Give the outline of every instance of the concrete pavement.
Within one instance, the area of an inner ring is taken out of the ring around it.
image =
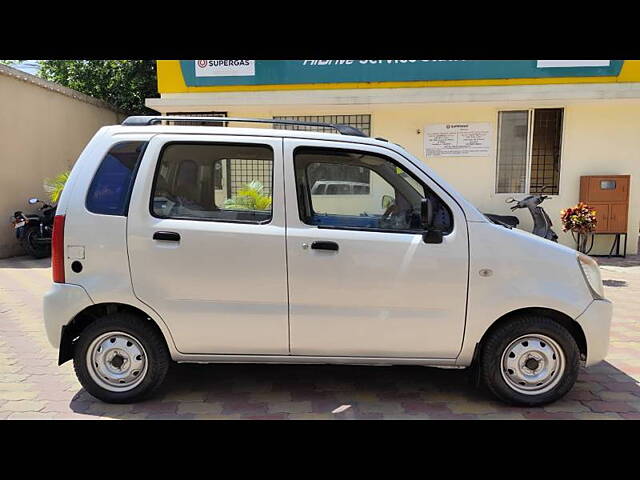
[[[486,392],[472,387],[468,372],[417,367],[386,367],[299,365],[175,365],[170,371],[167,380],[156,398],[142,403],[129,405],[108,405],[93,398],[78,384],[70,361],[61,367],[56,366],[57,352],[47,342],[42,321],[42,295],[50,287],[51,275],[49,259],[41,260],[19,257],[0,261],[0,419],[448,419],[640,419],[640,259],[631,257],[626,260],[600,260],[607,296],[614,301],[614,318],[610,351],[605,363],[581,371],[577,384],[565,399],[543,408],[534,409],[509,407],[495,400]]]

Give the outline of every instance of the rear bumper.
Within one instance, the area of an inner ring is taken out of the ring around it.
[[[60,345],[62,327],[70,322],[80,311],[93,304],[92,300],[82,286],[54,283],[50,290],[45,294],[43,302],[43,309],[45,329],[49,341],[54,348],[58,349]]]
[[[607,300],[594,300],[589,306],[576,320],[581,326],[586,337],[587,349],[586,367],[591,366],[603,360],[608,352],[610,337],[610,329],[613,310],[613,306],[611,302]]]

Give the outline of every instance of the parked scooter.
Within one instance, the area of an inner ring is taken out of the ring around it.
[[[532,216],[534,223],[533,234],[553,241],[557,242],[558,236],[552,229],[552,222],[545,210],[539,205],[550,196],[539,194],[541,195],[531,195],[521,200],[517,200],[511,197],[504,202],[516,204],[510,207],[512,211],[523,208],[528,208]],[[519,221],[517,217],[513,216],[506,216],[491,214],[485,214],[488,218],[497,223],[513,228],[517,227]],[[549,187],[542,187],[543,191]]]
[[[42,204],[37,214],[25,214],[21,211],[14,212],[11,222],[16,230],[16,236],[27,254],[37,258],[43,258],[51,255],[51,242],[53,227],[53,220],[55,215],[56,207],[48,204],[36,198],[30,198],[28,202],[32,205],[39,203]]]

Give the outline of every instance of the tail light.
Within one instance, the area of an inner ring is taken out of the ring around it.
[[[64,235],[65,215],[57,215],[54,217],[52,239],[52,264],[53,282],[58,283],[65,283],[64,249]]]

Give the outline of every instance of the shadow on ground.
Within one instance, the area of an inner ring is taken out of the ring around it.
[[[614,257],[602,256],[596,257],[598,264],[602,266],[632,267],[640,266],[640,238],[638,241],[638,248],[639,254],[631,255],[630,254],[625,257]]]
[[[217,418],[277,419],[303,418],[297,414],[312,414],[329,419],[416,419],[425,418],[448,419],[468,419],[481,418],[487,414],[492,418],[512,418],[519,414],[527,418],[561,418],[562,414],[545,412],[542,408],[522,408],[508,406],[496,400],[484,388],[475,388],[470,370],[453,370],[408,366],[374,367],[361,366],[221,364],[216,365],[178,364],[171,369],[163,386],[153,399],[131,405],[107,405],[93,398],[85,390],[80,390],[69,405],[76,413],[122,419],[133,418],[166,419]],[[640,386],[630,377],[606,362],[589,369],[582,369],[577,384],[566,397],[572,404],[584,399],[599,399],[587,390],[595,382],[609,381],[625,385],[626,391],[640,395]],[[343,412],[334,412],[345,406],[349,406]]]
[[[47,269],[51,267],[51,258],[36,259],[32,257],[28,256],[20,256],[16,257],[12,257],[3,259],[0,259],[0,268],[27,269]]]

